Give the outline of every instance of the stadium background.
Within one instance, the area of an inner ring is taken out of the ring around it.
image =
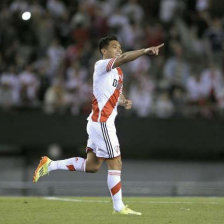
[[[125,95],[133,101],[133,111],[126,111],[120,108],[117,120],[117,128],[124,160],[123,185],[125,195],[149,196],[160,195],[224,196],[224,190],[224,133],[224,96],[223,51],[224,31],[222,14],[224,7],[221,1],[213,0],[149,0],[145,1],[129,0],[112,0],[102,1],[98,0],[76,1],[65,0],[31,1],[18,0],[14,1],[3,0],[0,6],[0,174],[0,195],[70,195],[74,196],[95,195],[108,195],[105,167],[97,174],[84,174],[64,172],[53,173],[36,184],[32,184],[32,174],[40,156],[46,154],[55,159],[60,159],[76,155],[83,155],[87,137],[85,132],[86,118],[91,108],[91,88],[93,65],[100,57],[97,47],[98,38],[110,33],[117,35],[125,51],[156,45],[164,42],[165,46],[157,57],[143,57],[122,67],[125,75]],[[23,12],[31,12],[31,19],[28,14]]]

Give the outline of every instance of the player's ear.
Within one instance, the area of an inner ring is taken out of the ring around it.
[[[102,47],[101,52],[103,55],[107,52],[107,49],[103,48]]]

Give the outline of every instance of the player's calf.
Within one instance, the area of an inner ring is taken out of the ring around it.
[[[50,172],[56,170],[61,170],[76,171],[85,172],[86,166],[86,159],[79,157],[74,157],[72,158],[71,158],[63,160],[51,161],[51,162],[48,167],[48,171]]]

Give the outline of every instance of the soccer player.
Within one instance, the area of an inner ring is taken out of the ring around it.
[[[123,73],[120,67],[121,65],[134,60],[143,55],[158,55],[160,49],[164,44],[149,48],[122,53],[121,46],[119,42],[115,36],[106,36],[99,41],[99,50],[102,55],[102,59],[96,62],[95,65],[93,77],[93,92],[92,111],[88,118],[87,131],[88,135],[87,148],[86,146],[87,157],[86,159],[78,157],[62,160],[54,161],[45,156],[41,160],[34,174],[33,183],[37,182],[40,177],[45,175],[54,170],[63,170],[87,172],[93,173],[98,171],[104,161],[106,161],[108,169],[108,175],[107,180],[108,186],[113,202],[114,213],[126,215],[141,215],[141,213],[133,210],[124,205],[122,198],[121,175],[122,163],[121,159],[119,142],[116,133],[114,121],[117,114],[117,107],[119,103],[127,109],[131,109],[132,102],[126,99],[122,93],[123,83]]]

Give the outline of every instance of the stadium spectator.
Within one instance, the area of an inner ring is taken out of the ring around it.
[[[59,79],[55,79],[53,82],[52,86],[49,87],[46,92],[44,99],[44,110],[47,114],[60,113],[65,113],[68,103],[68,97],[65,90],[63,82]]]
[[[60,44],[58,40],[56,39],[54,39],[51,44],[47,50],[47,55],[49,58],[49,60],[50,64],[49,64],[52,77],[53,79],[55,75],[60,66],[65,58],[65,49]]]
[[[180,1],[176,0],[162,0],[160,4],[160,20],[165,23],[169,23],[174,19],[175,13],[178,7],[178,2]]]
[[[168,93],[166,92],[162,92],[156,100],[155,107],[155,112],[157,117],[160,118],[168,118],[172,116],[174,114],[175,110],[174,106],[170,98]]]
[[[149,78],[145,73],[137,74],[139,75],[135,82],[131,85],[129,94],[129,98],[132,99],[132,105],[133,109],[137,116],[142,117],[146,117],[151,114],[152,114],[153,110],[153,93],[155,86],[154,82],[151,80]]]
[[[25,106],[35,106],[37,103],[37,92],[39,85],[39,81],[36,76],[37,75],[33,72],[33,68],[31,65],[27,65],[25,69],[25,70],[20,73],[19,73],[18,77],[20,85],[20,90],[21,104]]]
[[[205,37],[206,45],[205,45],[207,53],[208,59],[210,61],[214,61],[219,65],[217,66],[222,67],[223,63],[223,51],[224,33],[223,26],[221,18],[214,17],[211,22],[211,26],[207,29],[205,33]]]
[[[11,109],[14,107],[19,105],[20,101],[20,94],[19,96],[20,87],[18,78],[16,74],[15,67],[11,65],[8,70],[9,71],[2,74],[1,73],[0,80],[0,104],[3,109]]]
[[[173,43],[172,47],[174,52],[174,56],[169,58],[168,58],[164,66],[164,76],[168,81],[170,86],[176,86],[185,87],[186,82],[188,77],[189,77],[189,65],[184,58],[183,51],[183,50],[180,44],[178,43]]]
[[[55,0],[48,0],[47,3],[47,8],[49,11],[53,16],[54,17],[59,18],[63,18],[66,14],[67,12],[65,4],[64,5],[63,1]]]
[[[139,24],[140,23],[142,22],[144,16],[144,12],[143,8],[139,5],[137,0],[128,0],[128,2],[122,7],[122,11],[124,15],[128,18],[130,19],[128,20],[132,20]]]
[[[28,3],[26,1],[20,0],[16,0],[12,2],[9,9],[12,11],[10,12],[23,12],[28,10]]]
[[[38,16],[37,19],[34,19],[34,24],[36,32],[35,32],[37,40],[39,45],[39,49],[37,49],[38,54],[42,56],[43,55],[46,53],[46,50],[52,42],[57,36],[56,35],[56,29],[54,21],[51,15],[47,10],[46,12],[44,12],[42,16]]]
[[[128,17],[123,14],[120,8],[116,8],[114,13],[112,14],[114,15],[108,18],[108,23],[110,27],[115,29],[119,29],[127,25],[128,25],[129,22]]]
[[[203,71],[202,70],[201,79],[202,91],[203,95],[209,102],[213,103],[217,101],[217,96],[220,90],[222,89],[223,85],[223,77],[221,72],[214,63],[211,63],[210,66]]]
[[[198,105],[200,100],[203,98],[203,92],[201,80],[201,76],[199,72],[193,71],[192,70],[192,74],[188,77],[186,84],[187,96],[188,101],[190,104],[194,104]]]

